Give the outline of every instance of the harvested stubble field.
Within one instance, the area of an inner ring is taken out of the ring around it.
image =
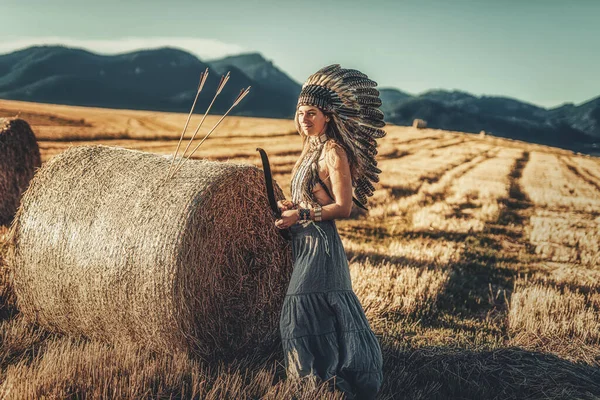
[[[337,223],[350,261],[353,286],[383,347],[385,381],[379,399],[465,398],[517,399],[600,398],[600,160],[557,149],[491,137],[452,132],[389,126],[380,147],[381,183],[371,203],[371,213]],[[323,388],[285,381],[280,346],[274,342],[253,354],[243,354],[231,363],[207,364],[184,353],[157,353],[131,345],[113,345],[80,338],[54,335],[24,321],[16,307],[4,264],[2,267],[0,342],[0,393],[7,398],[198,398],[333,399],[342,397]],[[29,122],[38,138],[43,162],[71,146],[90,143],[114,145],[163,154],[172,153],[187,115],[139,111],[97,109],[0,101],[0,116],[19,115]],[[199,158],[260,164],[256,146],[268,150],[277,182],[289,196],[290,170],[301,149],[291,121],[230,117],[195,155]],[[6,228],[0,228],[0,263],[5,252]],[[200,133],[201,138],[217,119],[211,115]],[[192,131],[201,117],[195,115],[190,124]]]

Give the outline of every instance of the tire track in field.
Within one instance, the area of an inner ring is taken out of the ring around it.
[[[490,147],[483,154],[479,153],[473,153],[463,159],[458,163],[453,163],[440,170],[425,175],[421,177],[421,182],[417,190],[409,191],[403,187],[391,187],[387,188],[389,194],[387,198],[392,197],[392,204],[383,204],[372,210],[371,214],[376,218],[385,219],[388,217],[397,217],[401,219],[406,227],[410,226],[410,221],[412,221],[412,215],[416,212],[417,208],[429,206],[438,201],[444,200],[448,195],[448,190],[454,180],[458,179],[481,163],[498,153],[500,147]],[[441,186],[435,188],[434,184],[440,184],[441,181]]]
[[[594,187],[600,192],[600,183],[595,179],[593,174],[583,167],[574,164],[572,160],[565,157],[559,157],[559,159],[566,168],[567,168],[577,176],[583,180],[587,183]]]
[[[444,291],[438,298],[438,309],[440,313],[428,322],[431,327],[458,330],[466,329],[459,322],[466,319],[472,321],[473,325],[485,330],[487,335],[494,340],[509,341],[507,311],[515,280],[519,273],[527,273],[534,265],[527,255],[532,253],[526,232],[526,227],[533,210],[533,204],[522,189],[521,182],[522,173],[529,160],[529,152],[526,151],[515,161],[508,176],[509,182],[508,198],[504,199],[504,206],[496,221],[486,223],[483,231],[459,233],[440,231],[429,231],[409,232],[412,237],[434,238],[465,243],[464,250],[459,261],[449,266],[451,270],[450,277]]]
[[[473,162],[478,157],[482,154],[472,153],[458,163],[452,163],[437,171],[427,172],[421,177],[421,183],[417,189],[413,191],[408,191],[403,187],[387,187],[390,189],[392,197],[395,199],[419,194],[423,190],[424,184],[433,184],[443,179],[447,174],[452,174],[454,170],[458,169],[463,165]],[[456,176],[455,180],[471,169],[477,164],[484,161],[486,159],[492,157],[490,154],[499,150],[496,146],[485,151],[483,159],[477,162]],[[444,189],[446,191],[452,181],[449,181]]]
[[[404,145],[409,144],[420,141],[427,140],[441,140],[443,139],[440,134],[436,134],[431,136],[426,136],[414,138],[403,141],[396,139],[395,139],[391,142],[395,145]]]
[[[461,139],[456,139],[450,140],[446,143],[442,144],[442,145],[430,148],[429,150],[435,150],[442,149],[463,144],[466,142],[471,142],[473,141],[465,138],[459,138]]]
[[[464,162],[446,170],[445,172],[436,175],[432,177],[424,177],[427,184],[434,184],[440,181],[444,182],[442,186],[431,192],[425,192],[429,188],[421,185],[419,192],[422,196],[418,203],[419,207],[426,207],[438,202],[445,201],[450,195],[449,190],[453,183],[485,161],[494,157],[498,154],[499,150],[498,146],[493,148],[489,149],[483,154],[474,155]],[[462,167],[466,164],[469,164],[465,167]]]
[[[153,117],[139,117],[134,119],[144,128],[148,129],[153,132],[157,132],[164,131],[171,132],[177,130],[177,126],[161,122],[159,118]],[[183,126],[180,128],[183,129]]]

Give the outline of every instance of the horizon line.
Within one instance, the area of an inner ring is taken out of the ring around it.
[[[131,36],[114,40],[98,39],[77,39],[55,36],[53,37],[34,37],[12,41],[8,40],[0,44],[0,56],[34,47],[62,47],[87,51],[94,54],[110,56],[121,55],[139,51],[148,51],[167,48],[183,51],[197,57],[199,61],[209,63],[226,57],[253,54],[258,54],[268,61],[274,61],[267,58],[262,52],[245,48],[236,44],[227,43],[216,39],[181,37],[148,37],[144,38]],[[478,98],[487,97],[493,97],[514,100],[522,103],[549,110],[571,105],[578,107],[596,99],[600,98],[600,95],[589,98],[578,103],[571,101],[564,101],[548,106],[520,99],[510,95],[468,92],[462,89],[437,87],[426,89],[416,94],[402,90],[395,86],[383,85],[378,90],[395,90],[414,97],[418,97],[432,91],[461,92]],[[282,72],[295,82],[301,85],[301,81],[289,75],[289,73],[277,67]],[[181,44],[172,44],[179,41]]]

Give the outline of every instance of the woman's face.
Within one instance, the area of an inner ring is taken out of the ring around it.
[[[298,123],[303,133],[308,136],[319,136],[324,130],[327,123],[329,119],[319,108],[312,106],[304,105],[297,108],[297,115]]]

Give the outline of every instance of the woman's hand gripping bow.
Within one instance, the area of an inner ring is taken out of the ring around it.
[[[299,217],[298,211],[295,208],[294,203],[288,200],[278,200],[277,205],[282,212],[281,214],[281,218],[275,221],[275,226],[279,229],[286,229],[293,225],[298,221]]]

